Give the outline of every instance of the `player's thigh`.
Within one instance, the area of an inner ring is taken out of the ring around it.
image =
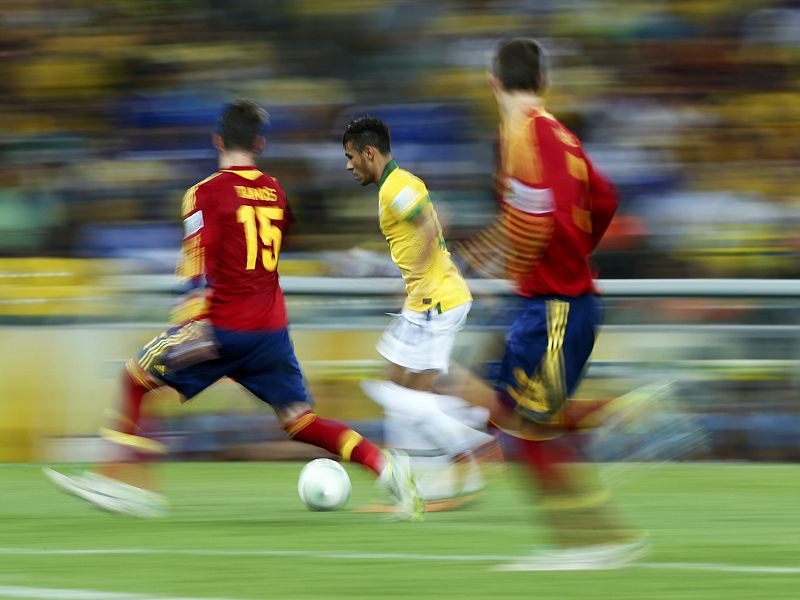
[[[469,308],[469,303],[442,313],[431,311],[424,313],[406,310],[396,316],[384,332],[376,348],[379,353],[390,362],[410,371],[420,372],[427,371],[447,372],[457,333],[463,327]]]
[[[599,299],[591,294],[574,299],[571,303],[570,316],[567,320],[563,350],[563,366],[566,394],[569,398],[575,392],[583,377],[595,344],[597,332],[601,319],[601,305]]]
[[[265,333],[260,341],[251,351],[245,363],[232,373],[231,377],[261,400],[279,411],[294,404],[312,402],[298,361],[287,330]]]
[[[594,297],[582,297],[575,299],[551,299],[531,300],[513,324],[509,334],[497,386],[501,399],[519,414],[537,423],[546,424],[558,424],[560,412],[569,396],[578,385],[593,347],[598,315]]]
[[[224,376],[235,367],[235,360],[220,358],[206,360],[179,368],[173,367],[169,359],[181,346],[196,340],[202,335],[200,324],[195,321],[167,329],[142,347],[135,359],[136,364],[154,378],[174,388],[185,398],[191,398]]]

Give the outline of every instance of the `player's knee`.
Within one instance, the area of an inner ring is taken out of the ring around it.
[[[275,410],[276,415],[281,425],[285,429],[291,426],[296,420],[306,414],[315,414],[312,406],[307,402],[296,402],[280,407],[276,407]]]
[[[151,390],[165,385],[144,369],[136,359],[129,359],[126,363],[122,371],[122,378],[124,382]]]

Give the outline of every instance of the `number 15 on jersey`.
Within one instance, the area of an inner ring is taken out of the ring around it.
[[[241,205],[237,210],[237,221],[243,224],[247,249],[246,270],[255,270],[260,240],[261,250],[260,255],[263,266],[268,271],[276,271],[282,239],[282,230],[272,223],[284,219],[284,209],[276,207],[256,207],[249,205]]]

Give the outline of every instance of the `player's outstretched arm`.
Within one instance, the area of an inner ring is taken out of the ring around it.
[[[591,197],[592,239],[592,248],[596,248],[611,222],[618,206],[618,195],[617,191],[610,181],[597,171],[587,158],[589,193]]]

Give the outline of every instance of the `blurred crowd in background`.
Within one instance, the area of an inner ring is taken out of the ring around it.
[[[485,79],[488,52],[500,36],[523,34],[540,38],[551,53],[552,87],[546,98],[551,111],[583,139],[591,157],[615,182],[622,194],[621,209],[599,258],[602,277],[797,277],[800,273],[800,11],[790,0],[446,0],[439,2],[412,0],[3,0],[0,18],[0,257],[134,257],[147,272],[171,272],[179,243],[178,215],[182,191],[217,168],[209,138],[222,103],[242,95],[260,101],[272,115],[263,167],[282,181],[297,221],[285,247],[286,257],[310,258],[317,266],[309,272],[342,272],[341,264],[319,259],[354,247],[384,251],[376,220],[374,189],[360,189],[344,169],[340,134],[351,116],[367,113],[384,118],[392,129],[394,154],[400,163],[427,180],[450,242],[470,236],[494,215],[491,175],[496,113]]]
[[[366,113],[383,118],[392,129],[394,158],[427,182],[450,243],[472,236],[495,215],[492,174],[497,113],[486,79],[487,58],[500,37],[532,34],[549,50],[552,66],[548,108],[583,140],[592,160],[613,179],[621,194],[620,210],[596,258],[601,278],[797,278],[800,265],[800,7],[785,0],[0,0],[0,324],[88,324],[85,328],[6,327],[0,348],[4,364],[0,459],[36,458],[33,441],[39,434],[90,439],[101,398],[112,399],[118,365],[167,318],[181,233],[179,216],[182,192],[218,168],[210,137],[223,104],[239,96],[258,100],[271,114],[262,168],[280,178],[295,220],[282,252],[283,275],[396,276],[378,227],[375,188],[360,188],[346,170],[340,136],[351,118]],[[713,457],[779,460],[798,456],[797,299],[611,299],[587,392],[616,393],[659,377],[678,378],[681,399],[691,405],[713,436]],[[377,371],[370,328],[380,331],[399,299],[290,294],[289,298],[297,350],[324,411],[355,421],[373,418],[375,409],[360,397],[355,381]],[[207,402],[202,424],[169,426],[196,434],[186,454],[215,452],[247,437],[248,427],[235,419],[242,407],[223,384]],[[467,351],[489,347],[502,333],[512,311],[503,299],[476,297]],[[99,320],[114,324],[133,321],[136,328],[112,327],[106,337],[91,325]],[[247,406],[246,421],[265,434]],[[491,355],[465,362],[491,366]],[[45,430],[36,415],[48,416]]]

